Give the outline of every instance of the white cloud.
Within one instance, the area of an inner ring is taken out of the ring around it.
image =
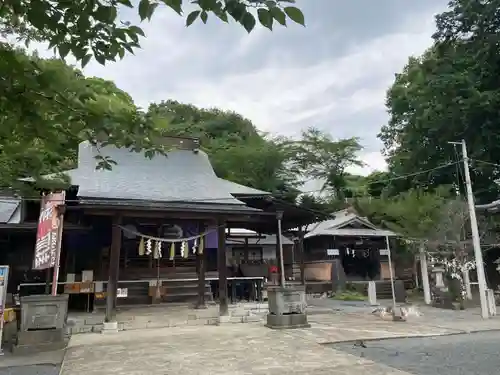
[[[387,165],[382,154],[379,152],[373,151],[375,152],[363,152],[360,154],[360,158],[366,166],[360,167],[355,166],[347,168],[347,172],[354,174],[366,176],[373,172],[378,171],[387,171]]]
[[[114,80],[119,87],[129,92],[137,103],[143,107],[154,101],[173,99],[205,107],[216,107],[233,110],[252,120],[261,130],[287,135],[295,135],[303,128],[314,125],[331,132],[335,137],[365,133],[362,138],[371,147],[360,156],[369,166],[355,171],[366,175],[375,169],[385,169],[385,163],[380,153],[372,151],[380,143],[375,139],[381,123],[362,123],[365,119],[360,115],[377,111],[380,117],[385,116],[384,100],[385,92],[396,72],[401,70],[409,55],[420,53],[430,45],[430,36],[434,27],[432,9],[419,14],[394,15],[402,20],[395,32],[370,39],[352,41],[349,37],[349,30],[336,30],[333,24],[331,34],[325,35],[325,29],[317,26],[319,21],[306,28],[296,27],[270,32],[263,28],[257,28],[249,36],[240,26],[223,24],[212,18],[208,25],[196,24],[189,28],[184,27],[185,20],[169,10],[163,9],[157,12],[151,23],[143,26],[147,36],[136,56],[128,56],[122,61],[102,67],[94,63],[84,70],[88,74]],[[309,44],[313,41],[319,57],[314,61],[311,56],[301,56],[302,48],[298,41],[303,35]],[[321,21],[329,25],[329,17]]]

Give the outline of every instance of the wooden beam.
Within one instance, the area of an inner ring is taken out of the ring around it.
[[[278,268],[279,282],[280,286],[285,278],[284,260],[282,260],[282,254],[281,249],[282,245],[281,230],[280,222],[283,216],[283,212],[277,212],[276,215],[275,227],[276,237],[276,246],[275,250],[277,267]]]
[[[229,314],[228,307],[228,293],[227,276],[226,253],[225,235],[226,223],[222,220],[218,220],[218,247],[217,251],[218,257],[219,288],[219,312],[220,316],[226,316]]]
[[[202,220],[205,219],[209,219],[213,218],[213,213],[208,213],[204,214],[198,213],[188,213],[180,211],[178,212],[166,212],[150,210],[121,210],[120,213],[122,217],[143,218],[173,219],[171,220],[188,219],[193,220],[198,219]],[[83,213],[90,216],[114,216],[117,212],[107,209],[102,209],[86,208]]]
[[[107,287],[107,296],[105,318],[105,322],[113,322],[116,318],[117,291],[119,274],[119,265],[122,236],[122,231],[119,225],[121,225],[122,219],[121,215],[116,214],[113,216],[112,229],[111,244],[109,260],[109,275]]]
[[[180,219],[197,220],[208,221],[213,220],[214,212],[217,213],[216,207],[213,212],[187,212],[180,209],[177,211],[163,211],[153,208],[149,209],[145,208],[140,210],[123,209],[119,211],[122,217],[145,218],[151,218],[179,220]],[[268,222],[270,217],[273,213],[256,212],[258,213],[240,214],[231,214],[231,221],[242,225],[245,223],[260,223],[264,224]],[[83,209],[84,215],[95,216],[113,216],[116,214],[116,210],[111,208],[91,207],[85,206],[78,209]]]
[[[298,232],[298,245],[300,257],[300,272],[301,284],[305,286],[305,264],[304,243],[304,231],[302,227],[303,226],[300,226]]]
[[[248,255],[249,249],[249,244],[248,237],[245,237],[244,252],[244,259],[245,263],[248,263],[249,257],[249,253]]]
[[[200,253],[197,248],[196,259],[196,266],[198,277],[198,302],[196,308],[201,309],[206,308],[205,299],[205,286],[206,282],[205,279],[206,265],[205,258],[206,260],[206,255],[205,249]],[[202,233],[205,229],[205,225],[199,225],[199,233]]]

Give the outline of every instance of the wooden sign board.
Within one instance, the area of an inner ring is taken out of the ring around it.
[[[338,256],[339,254],[339,249],[327,249],[327,255],[330,256]]]
[[[80,293],[90,294],[94,292],[94,284],[95,283],[86,281],[87,282],[81,282],[80,285]]]
[[[69,294],[76,294],[80,293],[80,283],[72,283],[68,284],[65,284],[64,287],[64,293]]]
[[[151,297],[156,297],[157,287],[158,286],[150,286],[148,291],[148,295]],[[165,297],[167,290],[166,286],[161,286],[160,289],[160,295]]]

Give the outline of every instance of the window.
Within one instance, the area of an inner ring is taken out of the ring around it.
[[[250,247],[246,249],[243,247],[233,247],[232,252],[232,259],[238,264],[244,263],[247,258],[249,262],[261,262],[263,259],[263,252],[261,247]],[[246,252],[248,254],[245,256]]]

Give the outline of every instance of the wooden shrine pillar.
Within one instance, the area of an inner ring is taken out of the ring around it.
[[[197,248],[196,257],[196,267],[198,279],[198,299],[197,303],[196,308],[201,309],[206,309],[205,299],[206,279],[205,280],[206,266],[206,253],[204,248],[201,254]],[[201,233],[205,230],[204,226],[200,226],[199,232]]]
[[[121,215],[116,214],[113,216],[112,227],[111,246],[109,260],[109,274],[107,288],[106,287],[107,294],[105,318],[105,322],[111,322],[115,321],[116,317],[117,291],[119,275],[119,266],[122,237],[122,231],[119,225],[121,225],[122,219]]]
[[[245,263],[248,263],[249,257],[249,242],[248,237],[245,237],[244,244],[244,259]],[[241,261],[240,264],[241,266]]]
[[[300,257],[300,274],[301,284],[305,286],[305,264],[304,243],[304,231],[302,226],[299,226],[298,231],[298,245]]]
[[[225,221],[220,220],[219,219],[217,223],[218,227],[218,245],[217,254],[218,262],[219,286],[219,316],[226,316],[229,314],[228,301],[228,292],[227,275],[226,252],[226,226]]]

